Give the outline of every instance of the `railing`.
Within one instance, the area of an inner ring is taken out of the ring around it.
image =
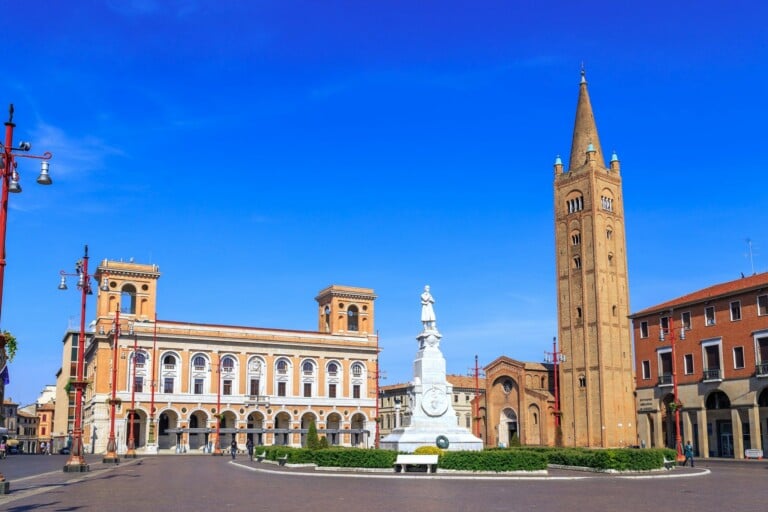
[[[759,377],[764,377],[768,376],[768,362],[761,362],[756,365],[756,375]]]
[[[722,380],[721,373],[721,369],[717,368],[712,369],[703,369],[703,380],[707,381],[718,380]]]
[[[662,374],[664,375],[659,375],[658,381],[658,385],[661,386],[668,385],[672,385],[673,381],[673,377],[672,374]]]
[[[176,365],[174,364],[164,364],[163,367],[164,370],[174,370],[176,369]]]

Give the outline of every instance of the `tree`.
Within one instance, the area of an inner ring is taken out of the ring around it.
[[[317,429],[314,421],[312,421],[309,426],[306,443],[307,448],[312,449],[318,449],[320,446],[320,442],[318,436]]]

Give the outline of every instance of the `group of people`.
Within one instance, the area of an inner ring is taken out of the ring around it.
[[[249,437],[246,442],[246,449],[249,456],[250,461],[253,461],[254,445],[253,440]],[[234,438],[231,442],[231,456],[233,460],[236,458],[236,454],[238,449],[237,443]]]

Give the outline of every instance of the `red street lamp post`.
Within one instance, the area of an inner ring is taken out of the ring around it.
[[[214,450],[213,449],[212,455],[217,456],[223,455],[220,445],[220,429],[222,416],[221,411],[220,399],[221,393],[221,358],[220,356],[217,365],[217,395],[216,420],[216,430]]]
[[[566,357],[560,352],[558,350],[556,337],[553,337],[553,351],[549,352],[545,351],[545,362],[553,363],[554,394],[555,402],[554,414],[555,418],[556,436],[556,445],[560,445],[562,441],[560,431],[560,421],[561,417],[559,393],[558,383],[559,375],[559,363],[566,362]]]
[[[675,428],[675,442],[677,455],[676,458],[677,462],[681,462],[685,461],[685,457],[683,453],[681,432],[680,425],[680,410],[682,405],[678,397],[678,388],[676,366],[675,332],[673,326],[673,316],[672,311],[670,311],[667,328],[660,327],[659,341],[665,341],[665,335],[669,339],[671,347],[671,365],[673,389],[674,418]],[[685,340],[685,327],[680,328],[680,340]]]
[[[116,311],[115,322],[115,326],[113,330],[113,341],[112,350],[113,356],[111,376],[111,383],[112,389],[110,403],[110,428],[107,446],[107,452],[103,458],[103,463],[119,463],[115,434],[115,420],[117,397],[116,399],[117,381],[117,366],[118,360],[117,356],[118,348],[118,339],[120,332],[119,316],[120,311],[119,306]]]
[[[478,355],[475,355],[475,363],[474,368],[470,368],[470,376],[474,376],[475,390],[475,397],[472,403],[473,407],[473,415],[474,433],[476,437],[482,439],[480,428],[480,387],[479,380],[481,376],[484,377],[484,372],[480,370]]]
[[[155,395],[156,362],[155,364],[156,357],[157,327],[157,315],[155,312],[154,319],[154,323],[153,344],[151,366],[152,371],[151,380],[150,422],[149,424],[148,445],[154,446],[155,442],[155,425],[154,421],[155,407],[154,401]]]
[[[132,361],[131,394],[131,408],[129,412],[129,433],[127,447],[126,458],[136,458],[134,431],[135,415],[135,399],[136,377],[136,368],[138,348],[137,336],[134,332],[134,341]]]
[[[67,290],[66,276],[78,276],[77,288],[81,290],[81,306],[80,329],[78,340],[78,346],[76,372],[76,378],[71,383],[75,390],[75,413],[73,431],[73,441],[69,458],[63,469],[67,472],[89,472],[89,467],[85,460],[83,453],[82,432],[82,408],[83,396],[87,383],[84,378],[85,327],[86,303],[87,296],[92,294],[90,282],[92,276],[88,273],[88,245],[84,249],[84,257],[76,262],[76,274],[69,274],[63,271],[60,272],[61,278],[58,289]]]
[[[49,175],[49,161],[52,155],[49,151],[40,156],[18,153],[29,151],[32,146],[27,142],[20,142],[17,147],[13,147],[13,133],[15,126],[13,119],[14,109],[12,103],[9,108],[9,119],[5,124],[5,142],[0,144],[0,176],[2,183],[2,191],[0,199],[0,314],[2,309],[4,274],[6,264],[5,253],[8,203],[10,193],[21,193],[16,157],[41,159],[41,171],[36,182],[42,185],[50,185],[52,181]],[[0,335],[0,371],[4,370],[7,361],[7,357],[4,337]],[[10,491],[10,484],[0,472],[0,494],[4,494]],[[4,400],[4,381],[0,378],[0,405]]]

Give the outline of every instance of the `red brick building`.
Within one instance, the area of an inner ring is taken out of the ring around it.
[[[715,285],[631,314],[634,334],[639,439],[646,446],[675,446],[675,408],[680,410],[680,431],[683,442],[690,440],[701,457],[727,457],[744,458],[746,449],[765,450],[768,427],[768,272]],[[674,405],[674,373],[676,377],[678,405]]]

